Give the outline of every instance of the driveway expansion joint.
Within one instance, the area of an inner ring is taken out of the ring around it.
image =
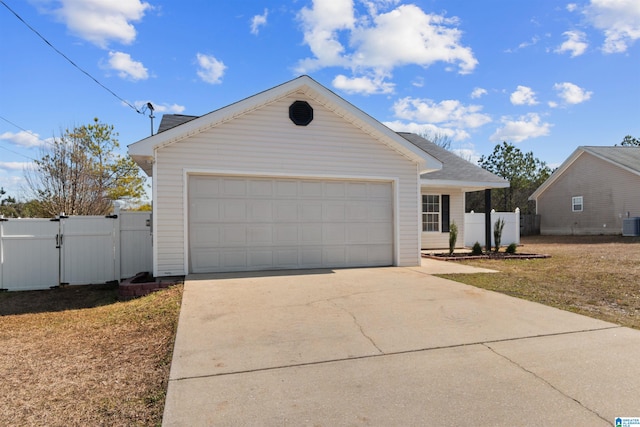
[[[425,352],[438,350],[451,349],[475,346],[483,346],[495,352],[488,344],[516,341],[527,339],[548,337],[606,330],[624,328],[618,324],[613,326],[555,333],[526,336],[474,342],[422,348],[391,352],[386,353],[381,350],[370,340],[380,353],[323,360],[308,362],[304,362],[250,369],[208,374],[188,376],[170,379],[169,382],[177,382],[186,380],[210,378],[228,376],[232,375],[271,371],[282,369],[321,365],[326,364],[352,361],[382,357]],[[501,355],[496,352],[499,356],[507,358]],[[516,362],[510,361],[518,366]],[[571,396],[566,396],[574,400]]]
[[[610,420],[607,419],[602,416],[596,411],[590,408],[577,399],[563,391],[544,378],[538,375],[534,372],[526,368],[514,360],[502,354],[488,344],[484,342],[482,345],[496,355],[501,358],[502,358],[519,369],[534,377],[537,380],[545,384],[558,393],[564,397],[577,403],[580,407],[589,412],[593,414],[604,421],[608,424],[610,424]],[[613,329],[611,328],[605,328],[608,329]]]

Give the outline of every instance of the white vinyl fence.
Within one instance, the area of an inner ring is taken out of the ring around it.
[[[493,246],[495,243],[493,235],[494,227],[499,218],[504,219],[505,223],[501,238],[501,244],[506,246],[512,243],[520,244],[520,210],[518,209],[514,212],[491,212],[491,245]],[[485,213],[465,213],[465,226],[464,230],[465,246],[472,247],[477,241],[485,247]]]
[[[46,289],[63,284],[99,284],[134,276],[137,272],[152,271],[152,242],[149,212],[117,212],[113,216],[82,216],[62,217],[54,219],[0,219],[0,289],[13,290],[25,290]]]

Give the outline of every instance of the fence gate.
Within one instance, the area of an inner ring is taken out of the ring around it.
[[[47,289],[58,284],[59,280],[60,257],[56,242],[59,235],[59,223],[46,219],[20,219],[22,220],[0,221],[0,289],[20,290]]]
[[[59,241],[61,261],[60,278],[60,284],[68,284],[72,285],[104,283],[115,280],[119,280],[119,256],[116,252],[119,235],[117,216],[83,216],[60,218],[60,228]]]

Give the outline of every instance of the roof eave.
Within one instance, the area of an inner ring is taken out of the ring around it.
[[[468,192],[479,191],[489,189],[497,189],[510,187],[510,183],[508,181],[500,182],[467,181],[453,180],[429,179],[421,178],[420,182],[421,186],[441,187],[448,188],[459,188],[463,191]]]

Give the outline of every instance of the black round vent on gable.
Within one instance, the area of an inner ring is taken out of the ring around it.
[[[289,117],[293,123],[299,126],[307,126],[313,119],[313,108],[305,101],[295,101],[290,105],[289,110]]]

